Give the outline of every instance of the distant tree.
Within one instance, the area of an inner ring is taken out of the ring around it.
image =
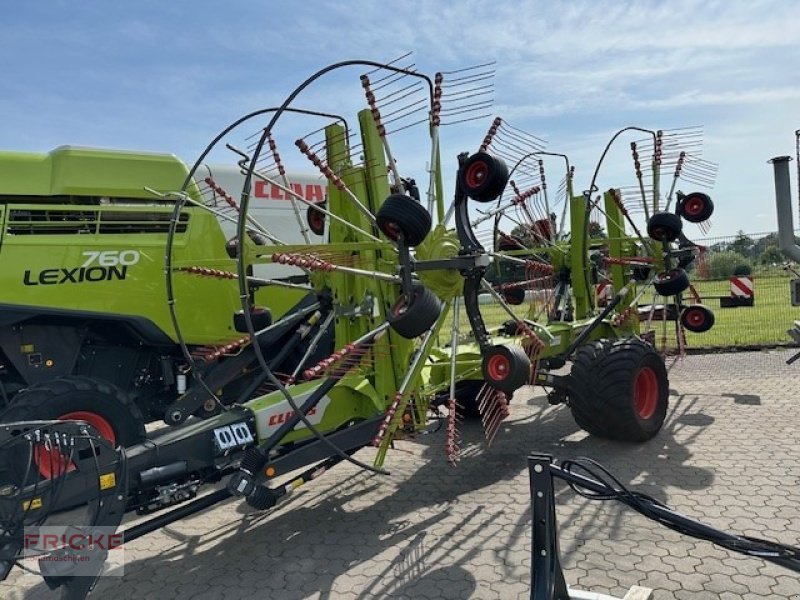
[[[748,236],[741,230],[739,230],[733,242],[730,243],[728,249],[737,253],[745,257],[752,257],[754,253],[755,242],[752,238]]]
[[[606,238],[607,234],[600,223],[596,221],[590,221],[588,227],[588,233],[590,237],[595,238]]]
[[[752,270],[752,266],[750,262],[747,258],[736,252],[728,250],[726,251],[710,253],[708,260],[708,274],[711,279],[724,279],[738,273],[744,275],[749,274]]]
[[[778,264],[784,262],[785,258],[778,246],[773,244],[766,247],[760,255],[759,258],[759,262],[765,265]]]

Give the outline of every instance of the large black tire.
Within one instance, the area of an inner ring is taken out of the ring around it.
[[[441,304],[438,298],[430,289],[419,283],[414,283],[410,301],[405,294],[401,295],[388,312],[387,319],[392,329],[404,338],[411,339],[418,337],[433,327],[441,312]]]
[[[694,304],[685,308],[681,314],[680,319],[682,325],[688,330],[695,333],[701,333],[709,331],[713,326],[715,322],[715,317],[713,312],[708,308],[701,304]]]
[[[484,379],[489,385],[506,393],[510,394],[527,383],[530,377],[531,367],[530,359],[521,347],[514,345],[496,345],[484,352],[482,358],[482,370]]]
[[[629,339],[613,341],[604,340],[580,347],[575,356],[570,376],[568,402],[575,421],[584,430],[595,436],[630,442],[642,442],[654,437],[662,427],[668,407],[669,386],[666,368],[662,357],[650,346],[641,340]]]
[[[67,376],[32,386],[19,392],[14,398],[9,408],[0,415],[0,422],[39,420],[55,420],[76,413],[84,413],[88,416],[95,415],[98,419],[93,422],[91,418],[84,418],[97,429],[99,433],[117,445],[128,446],[141,442],[146,436],[143,415],[137,406],[120,389],[109,383],[83,376]],[[103,421],[108,424],[113,432],[113,439],[109,439]]]
[[[477,152],[468,158],[459,170],[458,175],[458,183],[466,195],[478,202],[490,202],[497,198],[503,191],[509,179],[509,169],[504,161],[485,152]]]
[[[654,288],[658,294],[664,297],[670,297],[681,293],[688,289],[690,285],[688,275],[684,269],[680,268],[676,268],[669,271],[660,273],[655,277],[653,282]]]
[[[676,207],[676,213],[688,221],[694,223],[700,223],[705,221],[712,216],[714,209],[714,205],[712,199],[707,194],[699,192],[694,192],[680,198]]]
[[[421,243],[431,230],[432,221],[431,216],[428,212],[419,202],[408,196],[401,194],[391,194],[382,204],[376,216],[376,222],[380,230],[391,240],[399,241],[401,236],[405,245],[412,247]]]
[[[649,236],[656,241],[665,242],[671,242],[678,239],[682,231],[682,223],[681,219],[678,215],[667,212],[657,212],[650,217],[647,223],[647,231]]]

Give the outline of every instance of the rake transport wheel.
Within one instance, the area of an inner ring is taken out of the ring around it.
[[[688,330],[695,333],[702,333],[710,330],[713,326],[715,322],[715,317],[712,311],[702,304],[694,304],[685,308],[681,314],[680,319],[682,325]]]
[[[81,376],[69,376],[38,384],[20,392],[0,418],[4,422],[40,420],[79,420],[87,422],[101,436],[113,445],[130,446],[142,441],[145,437],[144,418],[136,405],[116,387],[108,383]],[[56,450],[49,450],[42,445],[35,448],[34,458],[41,476],[46,479],[69,470],[66,457]]]
[[[667,212],[657,212],[650,217],[647,224],[647,231],[649,236],[654,240],[662,242],[671,242],[677,240],[682,231],[682,222],[680,216]]]
[[[528,382],[530,375],[531,365],[529,357],[521,347],[509,345],[496,345],[483,352],[482,371],[485,381],[491,386],[506,393],[510,394]]]
[[[662,357],[650,346],[640,340],[629,339],[615,341],[603,340],[582,346],[576,354],[570,376],[569,405],[576,423],[584,430],[593,435],[622,441],[639,442],[647,440],[655,436],[662,426],[666,415],[669,391],[667,373]]]
[[[680,268],[676,268],[669,271],[659,273],[654,279],[653,285],[656,292],[660,295],[666,297],[673,296],[681,293],[688,289],[690,285],[688,275],[684,269]]]
[[[694,192],[680,198],[676,206],[676,213],[691,223],[700,223],[707,220],[712,216],[714,209],[714,205],[709,195],[699,192]]]
[[[478,202],[489,202],[497,198],[501,194],[509,179],[509,170],[504,161],[485,152],[477,152],[468,158],[459,170],[458,177],[461,188],[468,196]]]
[[[441,303],[434,293],[422,284],[414,283],[410,301],[406,294],[402,294],[387,313],[387,320],[392,328],[401,336],[408,339],[416,338],[426,332],[434,326],[441,312]]]
[[[430,231],[432,223],[431,215],[421,204],[409,196],[401,194],[391,194],[382,204],[376,216],[377,225],[386,236],[394,241],[398,241],[401,235],[406,246],[415,246],[421,243]]]

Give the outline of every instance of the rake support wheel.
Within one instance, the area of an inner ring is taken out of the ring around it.
[[[458,182],[465,194],[476,201],[483,203],[493,201],[501,194],[509,179],[509,170],[504,161],[485,152],[477,152],[468,158],[459,170],[458,177]]]
[[[387,320],[392,328],[401,336],[408,339],[416,338],[429,330],[436,322],[441,311],[441,303],[434,293],[422,284],[414,283],[410,300],[406,294],[402,295],[387,313]]]
[[[705,221],[712,216],[714,209],[714,205],[709,195],[699,192],[693,192],[680,198],[676,206],[676,213],[686,220],[692,223],[700,223]]]
[[[688,330],[695,333],[702,333],[710,330],[713,326],[715,322],[715,317],[712,311],[702,304],[694,304],[685,308],[681,314],[680,319],[682,325]]]
[[[412,247],[421,243],[431,230],[432,221],[431,216],[421,204],[409,196],[401,194],[391,194],[382,204],[376,216],[376,222],[381,231],[391,240],[398,242],[401,236],[405,245]]]
[[[680,268],[676,268],[669,271],[659,273],[654,279],[653,285],[658,294],[665,297],[673,296],[681,293],[688,289],[690,285],[688,275],[684,269]]]
[[[308,206],[306,214],[306,220],[310,230],[316,235],[320,236],[324,234],[326,214],[314,207],[315,206]],[[320,203],[320,207],[324,209],[326,208],[326,202]]]
[[[482,369],[484,380],[491,386],[508,394],[512,393],[517,389],[528,382],[530,375],[531,364],[528,356],[521,347],[508,345],[496,345],[483,352]]]
[[[657,212],[650,217],[647,224],[647,231],[649,236],[654,240],[662,242],[671,242],[677,240],[682,232],[682,222],[680,216],[667,212]]]

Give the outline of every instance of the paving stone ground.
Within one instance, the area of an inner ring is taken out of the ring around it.
[[[566,407],[549,407],[540,388],[521,390],[514,399],[512,414],[490,449],[483,445],[479,425],[464,425],[463,460],[455,470],[445,462],[442,433],[399,444],[386,463],[392,477],[376,476],[344,464],[303,488],[284,505],[267,514],[253,512],[234,500],[128,544],[126,576],[101,580],[93,597],[225,599],[264,598],[287,600],[353,598],[505,599],[529,597],[531,530],[526,455],[544,451],[560,458],[589,456],[607,466],[621,481],[716,527],[800,546],[800,444],[799,417],[800,365],[786,366],[787,351],[690,356],[672,365],[670,375],[670,408],[664,429],[655,439],[637,446],[591,438],[578,429]],[[618,504],[590,502],[558,484],[557,497],[562,559],[570,586],[622,596],[632,584],[654,588],[656,600],[711,600],[800,599],[800,580],[795,573],[756,559],[741,556],[660,527]],[[16,573],[0,587],[2,598],[56,598],[39,580]],[[363,450],[358,457],[368,461],[372,450]]]

